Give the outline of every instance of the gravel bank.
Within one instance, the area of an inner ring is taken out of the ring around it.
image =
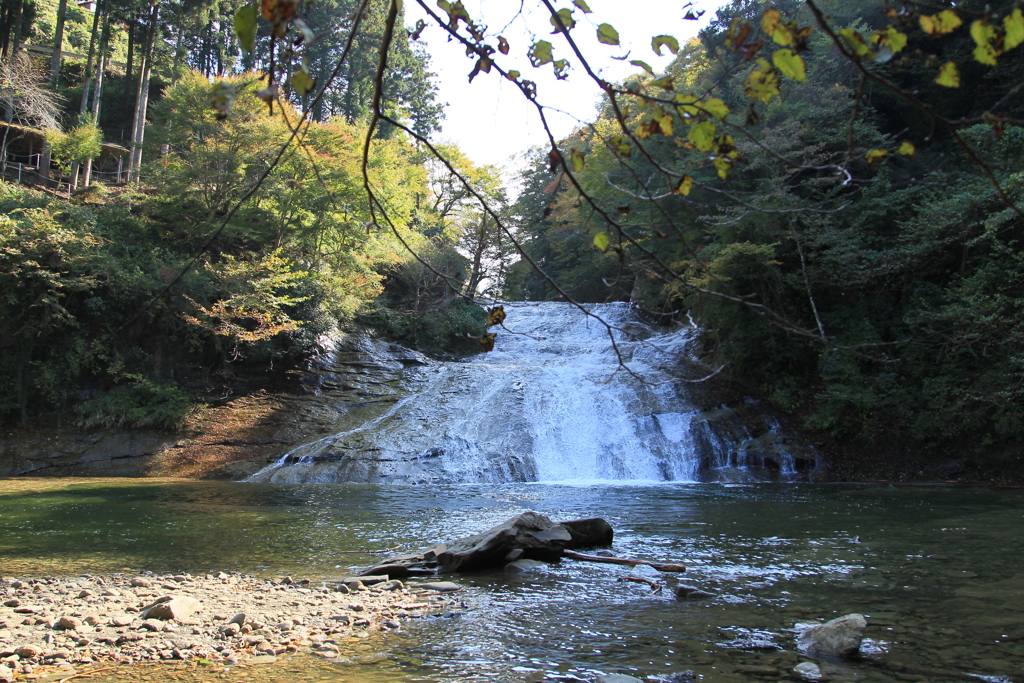
[[[0,681],[8,681],[19,675],[30,675],[42,666],[59,668],[106,662],[125,664],[165,660],[201,660],[234,664],[240,661],[269,662],[279,655],[304,651],[342,662],[345,657],[345,641],[368,637],[373,630],[400,630],[404,619],[449,611],[460,605],[452,595],[460,587],[448,582],[409,584],[379,576],[328,582],[293,579],[263,579],[245,575],[220,573],[204,575],[83,576],[70,578],[0,579]]]

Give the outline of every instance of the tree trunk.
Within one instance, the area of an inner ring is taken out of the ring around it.
[[[130,151],[129,172],[128,182],[137,181],[139,169],[141,165],[142,145],[144,140],[146,113],[148,104],[149,84],[151,74],[153,49],[157,28],[158,6],[154,5],[151,11],[147,28],[145,48],[139,66],[139,77]]]
[[[179,76],[179,71],[181,60],[183,56],[183,44],[184,22],[178,24],[178,30],[176,38],[176,43],[173,66],[172,69],[172,85],[176,84]]]
[[[16,58],[20,50],[20,45],[22,37],[24,12],[24,0],[20,0],[15,4],[13,23],[13,35],[12,48],[9,52],[10,58]]]
[[[92,99],[91,113],[93,121],[98,128],[99,124],[104,77],[109,39],[109,18],[106,14],[103,19],[103,25],[97,59],[97,66],[94,91]],[[85,161],[84,179],[83,183],[84,187],[90,187],[93,167],[93,158]]]
[[[134,102],[131,95],[132,91],[131,84],[133,83],[132,76],[134,64],[134,55],[136,44],[137,26],[134,17],[130,17],[128,24],[128,40],[126,58],[126,66],[123,89],[124,97],[123,105],[125,112],[133,110]]]
[[[88,109],[88,105],[91,86],[91,81],[93,62],[97,40],[101,10],[101,5],[97,3],[94,14],[94,19],[91,33],[90,42],[85,73],[85,80],[80,104],[79,113],[85,113]]]
[[[57,83],[58,78],[62,61],[62,55],[63,37],[65,25],[67,5],[67,0],[60,0],[57,14],[53,50],[51,57],[51,65],[50,86],[54,87]]]
[[[476,290],[482,279],[482,265],[483,257],[487,244],[486,236],[487,232],[487,213],[482,215],[477,234],[477,244],[474,250],[472,267],[469,281],[466,293],[471,297],[476,296]]]

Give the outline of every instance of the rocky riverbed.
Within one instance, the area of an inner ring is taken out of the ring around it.
[[[379,631],[400,630],[405,619],[459,609],[458,585],[447,581],[409,584],[379,576],[328,582],[299,579],[265,579],[234,573],[202,575],[84,575],[79,577],[20,579],[6,577],[0,580],[0,682],[106,662],[122,664],[172,660],[233,663],[268,663],[287,653],[307,652],[339,662],[346,660],[346,646]]]

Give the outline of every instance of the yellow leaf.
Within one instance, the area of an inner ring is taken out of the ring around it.
[[[501,325],[506,318],[506,314],[504,310],[503,306],[497,306],[488,310],[487,326]]]
[[[904,141],[900,146],[896,153],[904,156],[913,157],[916,152],[916,148],[913,143],[908,141]]]
[[[953,61],[949,61],[940,67],[939,73],[935,80],[936,83],[945,87],[956,88],[960,88],[960,78],[959,71],[956,65]]]
[[[629,143],[625,141],[624,136],[620,135],[617,135],[608,140],[608,142],[617,154],[621,156],[628,157],[631,155],[631,147]]]
[[[305,71],[301,69],[294,73],[290,80],[292,86],[298,96],[304,96],[315,87],[315,80]]]
[[[888,151],[883,149],[875,149],[867,152],[866,154],[866,158],[870,166],[875,166],[881,162],[888,155]]]
[[[859,32],[852,29],[842,29],[838,32],[844,43],[855,58],[859,59],[870,55],[871,49]]]
[[[806,68],[803,58],[787,48],[783,48],[774,52],[772,57],[772,61],[776,68],[785,76],[799,82],[804,82],[806,79]]]
[[[705,101],[701,105],[705,112],[714,117],[720,119],[725,119],[731,111],[721,98],[710,98]]]
[[[972,23],[970,31],[971,35],[977,46],[974,52],[974,56],[977,62],[994,67],[997,63],[997,58],[1001,51],[996,48],[994,44],[998,37],[997,29],[983,20],[977,20]]]
[[[908,39],[906,35],[900,32],[894,27],[890,25],[885,29],[877,31],[872,35],[871,42],[879,47],[880,51],[887,49],[889,53],[894,54],[900,52],[906,47]]]
[[[713,164],[717,171],[718,176],[723,180],[727,179],[728,172],[731,168],[733,164],[732,160],[726,157],[717,157],[713,160]]]
[[[937,37],[951,33],[962,25],[962,21],[959,17],[953,10],[948,9],[931,16],[925,15],[921,15],[919,21],[922,29],[932,37]]]
[[[593,239],[593,243],[597,248],[603,252],[607,252],[610,245],[610,241],[608,236],[605,232],[600,232],[595,235]]]
[[[692,177],[688,175],[684,175],[682,179],[674,191],[675,193],[687,196],[691,193],[694,183],[694,181]]]
[[[751,72],[744,84],[744,90],[748,97],[762,101],[767,103],[773,96],[779,94],[780,79],[777,73],[765,62],[764,63],[767,69],[755,70]],[[759,59],[759,63],[765,61]]]
[[[763,31],[777,43],[785,47],[791,46],[795,43],[792,33],[787,25],[783,23],[781,14],[778,10],[770,9],[765,12],[762,18],[761,26]]]
[[[703,152],[709,151],[713,148],[716,131],[716,125],[710,121],[704,121],[693,126],[690,130],[687,139],[699,150]]]
[[[1024,42],[1024,15],[1019,7],[1013,11],[1010,15],[1004,18],[1004,29],[1005,33],[1003,46],[1004,50],[1009,50]]]
[[[661,133],[666,136],[671,136],[673,133],[673,118],[669,114],[657,121],[661,129]]]
[[[677,94],[674,99],[679,103],[676,108],[678,113],[684,118],[695,117],[700,113],[700,109],[692,105],[699,103],[699,99],[692,95]]]
[[[577,173],[581,172],[584,168],[585,164],[585,155],[577,150],[572,148],[570,155],[570,160],[573,171]]]

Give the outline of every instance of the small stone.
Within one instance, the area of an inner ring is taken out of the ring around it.
[[[282,579],[281,578],[281,583],[285,585],[292,585],[296,582],[294,580],[291,576],[287,576]]]
[[[324,643],[319,646],[316,649],[317,652],[326,652],[330,651],[336,654],[341,651],[336,644],[330,643]]]
[[[141,577],[131,578],[130,584],[134,587],[139,587],[148,588],[153,586],[153,583],[149,580]]]
[[[118,597],[122,596],[122,592],[116,588],[112,587],[107,587],[102,593],[103,596],[108,597]]]
[[[244,625],[246,621],[246,615],[244,612],[240,612],[231,618],[228,622],[230,624],[237,624],[240,626]]]
[[[387,628],[392,630],[401,628],[401,623],[396,619],[386,619],[382,624],[383,627]]]
[[[434,582],[419,584],[415,586],[417,589],[428,590],[438,592],[453,592],[461,590],[461,586],[455,583],[446,581],[439,582]]]
[[[779,672],[777,667],[757,665],[743,665],[741,664],[734,667],[734,672],[757,676],[778,676]]]
[[[367,590],[365,584],[360,580],[354,580],[346,583],[345,585],[348,587],[349,591],[354,591]]]
[[[347,585],[342,583],[335,586],[335,591],[339,592],[343,594],[351,594],[351,589]]]
[[[814,625],[800,633],[797,640],[798,649],[805,652],[810,652],[839,657],[850,657],[856,654],[859,650],[867,624],[863,615],[854,613],[818,625]]]
[[[252,657],[248,659],[248,664],[268,664],[273,663],[277,661],[277,657],[273,655],[258,655]]]
[[[62,616],[55,625],[55,629],[73,631],[80,629],[82,625],[82,621],[77,618],[66,616]]]
[[[14,673],[13,669],[5,665],[0,665],[0,682],[7,683],[11,683],[14,679]]]
[[[641,679],[626,675],[612,673],[614,674],[607,674],[599,676],[595,679],[597,683],[644,683]]]
[[[675,592],[676,598],[680,600],[700,600],[714,597],[713,594],[703,591],[695,587],[683,585],[676,586]]]
[[[812,681],[818,681],[824,678],[818,665],[812,662],[803,662],[793,667],[793,672],[805,680]]]
[[[90,644],[91,641],[87,638],[82,637],[84,638],[79,638],[76,642],[76,644],[80,647],[84,647]]]
[[[220,632],[226,637],[231,637],[236,636],[240,631],[240,626],[236,623],[230,623],[220,628]]]
[[[89,615],[84,619],[85,623],[91,626],[96,626],[105,622],[106,620],[96,615]]]
[[[147,619],[141,623],[141,628],[154,632],[159,632],[163,626],[162,622],[155,619]]]
[[[697,681],[698,677],[696,672],[692,670],[685,670],[685,671],[674,673],[663,679],[663,683],[694,683]]]
[[[400,590],[404,588],[404,584],[399,580],[392,580],[380,585],[381,590],[387,591]]]
[[[32,659],[40,656],[43,652],[42,648],[33,644],[24,645],[16,649],[15,652],[21,659]]]
[[[330,617],[331,620],[338,622],[338,624],[347,626],[352,622],[350,615],[335,615]]]
[[[113,626],[118,627],[125,627],[130,626],[133,622],[135,618],[128,616],[118,616],[111,618],[110,622]]]
[[[194,598],[187,596],[175,596],[169,600],[153,606],[148,609],[145,616],[151,618],[166,620],[174,619],[180,621],[189,617],[193,614],[201,607],[201,603]]]
[[[12,598],[4,602],[4,606],[13,608],[21,605],[21,601],[16,598]]]
[[[87,589],[83,589],[78,595],[79,599],[92,597],[94,595],[93,591]]]
[[[360,603],[349,603],[349,609],[355,612],[361,612],[365,611],[365,607]]]

